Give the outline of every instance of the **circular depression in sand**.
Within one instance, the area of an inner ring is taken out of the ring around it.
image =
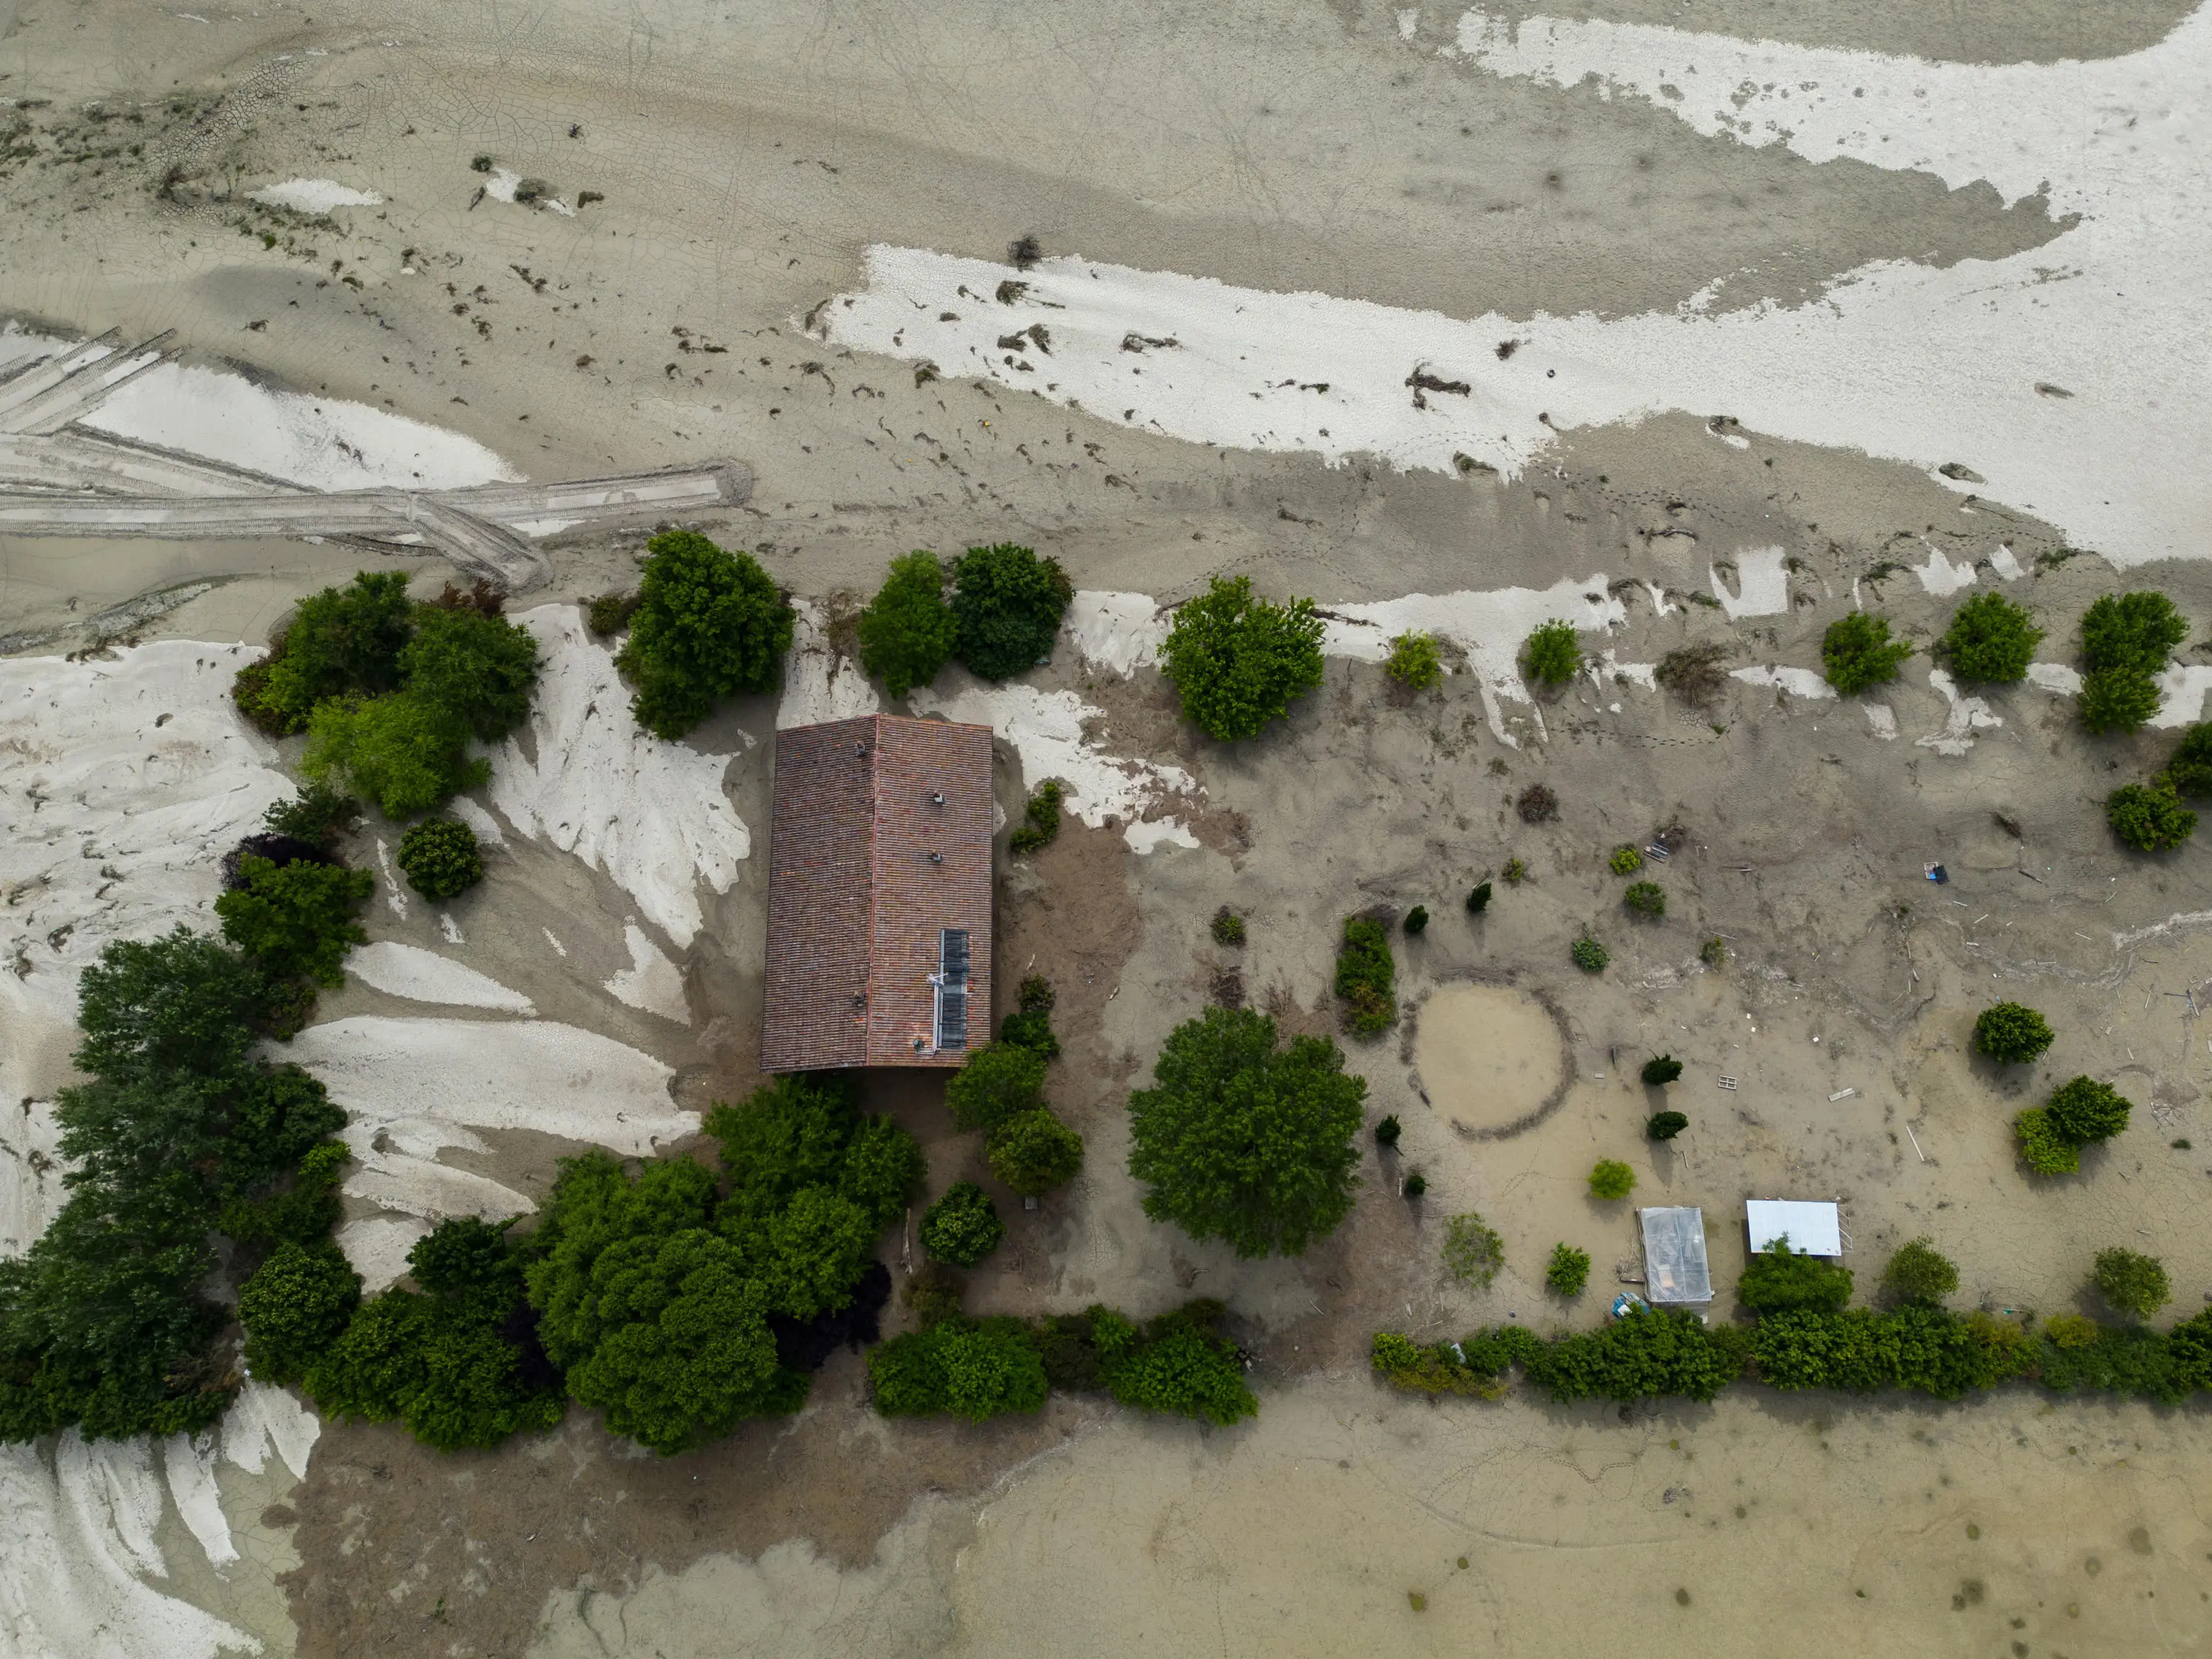
[[[1544,1003],[1525,991],[1502,986],[1463,983],[1437,989],[1421,1005],[1413,1056],[1420,1083],[1433,1109],[1455,1127],[1480,1135],[1527,1127],[1557,1097],[1565,1078],[1565,1054],[1558,1026]]]

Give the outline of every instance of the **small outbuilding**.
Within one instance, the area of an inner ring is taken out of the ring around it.
[[[994,799],[991,727],[877,714],[785,730],[776,735],[761,1069],[771,1073],[874,1066],[958,1066],[991,1032]]]
[[[1844,1250],[1838,1204],[1834,1202],[1750,1200],[1746,1203],[1749,1249],[1754,1254],[1766,1249],[1777,1241],[1786,1238],[1790,1250],[1796,1254],[1826,1257],[1840,1257]]]
[[[1714,1300],[1701,1210],[1692,1206],[1646,1207],[1639,1212],[1644,1250],[1647,1298],[1651,1304],[1702,1306]]]

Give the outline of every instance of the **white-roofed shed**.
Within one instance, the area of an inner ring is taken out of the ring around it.
[[[1750,1249],[1755,1253],[1765,1250],[1777,1241],[1785,1238],[1794,1254],[1840,1258],[1844,1249],[1837,1202],[1750,1200],[1746,1204]]]

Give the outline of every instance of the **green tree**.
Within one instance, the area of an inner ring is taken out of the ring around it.
[[[2166,596],[2154,590],[2103,595],[2091,605],[2081,620],[2081,661],[2085,672],[2124,672],[2154,676],[2163,669],[2172,651],[2188,636],[2188,625]]]
[[[245,1357],[257,1378],[284,1385],[299,1382],[308,1368],[345,1330],[360,1300],[362,1282],[336,1244],[326,1240],[316,1245],[283,1243],[240,1290],[239,1316],[246,1333]]]
[[[2128,784],[2113,792],[2106,801],[2108,823],[2118,839],[2135,850],[2148,853],[2165,853],[2182,846],[2193,834],[2197,819],[2195,812],[2181,805],[2172,788],[2160,784]]]
[[[893,560],[884,584],[859,617],[857,627],[860,659],[866,670],[882,680],[889,695],[903,698],[914,687],[929,685],[951,655],[959,637],[959,623],[944,597],[945,572],[936,553],[922,550]]]
[[[987,1192],[976,1183],[963,1181],[954,1184],[925,1212],[920,1228],[921,1243],[932,1258],[959,1268],[971,1267],[997,1249],[1006,1230]]]
[[[399,821],[433,809],[464,789],[477,787],[489,780],[489,762],[467,757],[465,727],[435,703],[406,691],[366,700],[330,699],[317,707],[309,723],[309,742],[301,763],[303,772],[319,783],[339,782],[376,804],[386,817]]]
[[[1219,1336],[1214,1327],[1221,1311],[1219,1304],[1201,1302],[1163,1316],[1149,1323],[1141,1339],[1115,1352],[1106,1368],[1105,1381],[1113,1397],[1124,1407],[1180,1415],[1225,1427],[1257,1413],[1257,1402],[1244,1378],[1243,1363],[1235,1346]],[[1095,1328],[1111,1310],[1096,1307],[1090,1311]]]
[[[1885,1298],[1895,1304],[1937,1305],[1957,1291],[1960,1280],[1956,1266],[1936,1250],[1930,1239],[1923,1237],[1907,1242],[1893,1254],[1883,1274],[1881,1285]]]
[[[1040,1107],[1048,1063],[1044,1054],[1025,1046],[1000,1042],[976,1050],[947,1083],[946,1099],[955,1127],[962,1130],[992,1129],[1006,1121]]]
[[[1443,671],[1436,636],[1426,632],[1411,631],[1396,635],[1390,642],[1391,650],[1384,664],[1385,672],[1396,682],[1413,690],[1428,690],[1440,683]]]
[[[1571,1299],[1583,1294],[1587,1284],[1591,1259],[1588,1252],[1561,1243],[1555,1245],[1547,1268],[1546,1281],[1547,1287],[1562,1297]]]
[[[312,845],[326,846],[335,839],[342,821],[356,813],[358,804],[349,796],[321,782],[308,782],[295,797],[272,805],[264,817],[267,830]]]
[[[977,1423],[1009,1412],[1034,1412],[1042,1407],[1048,1387],[1041,1357],[1018,1320],[972,1321],[954,1316],[883,1343],[870,1351],[868,1363],[876,1407],[884,1415],[953,1414]]]
[[[870,1116],[860,1120],[846,1147],[836,1189],[860,1207],[878,1233],[897,1219],[921,1188],[927,1164],[915,1136],[887,1117]]]
[[[398,656],[401,684],[410,694],[438,708],[471,736],[485,743],[495,742],[526,721],[540,664],[535,640],[519,625],[469,607],[420,606],[413,636]]]
[[[695,532],[666,531],[651,538],[629,635],[616,663],[635,690],[632,709],[641,724],[663,739],[680,737],[708,716],[718,702],[735,695],[767,693],[781,684],[781,662],[793,635],[796,613],[765,570],[749,554],[727,552]]]
[[[400,679],[400,657],[416,627],[416,607],[407,599],[405,574],[362,572],[345,588],[328,587],[302,600],[280,636],[272,641],[271,653],[247,713],[257,714],[280,732],[300,732],[320,702],[352,694],[372,696],[395,689]]]
[[[1737,1298],[1745,1305],[1761,1314],[1807,1310],[1834,1313],[1849,1301],[1855,1280],[1852,1272],[1817,1257],[1793,1252],[1784,1238],[1753,1255],[1738,1284]]]
[[[1887,621],[1854,611],[1829,624],[1821,643],[1825,678],[1840,696],[1851,696],[1896,678],[1899,666],[1911,653],[1911,647],[1905,641],[1892,640]]]
[[[1343,1054],[1329,1041],[1302,1035],[1279,1050],[1273,1021],[1252,1011],[1214,1008],[1170,1033],[1154,1066],[1154,1085],[1130,1096],[1131,1175],[1147,1186],[1143,1207],[1153,1219],[1175,1222],[1194,1238],[1222,1237],[1243,1257],[1303,1254],[1312,1240],[1329,1235],[1351,1211],[1359,1154],[1352,1141],[1361,1124],[1365,1079],[1345,1073]]]
[[[1645,1061],[1640,1071],[1641,1081],[1648,1086],[1664,1086],[1680,1079],[1684,1068],[1682,1063],[1667,1053]]]
[[[2027,611],[1996,592],[1977,593],[1960,605],[1934,652],[1963,681],[1990,684],[2012,684],[2022,680],[2045,633],[2034,625]]]
[[[215,905],[227,939],[274,981],[305,978],[329,988],[343,984],[342,961],[350,946],[367,942],[367,934],[355,918],[374,885],[368,872],[302,860],[282,866],[249,854],[239,861],[244,888],[220,895]]]
[[[1184,716],[1218,740],[1235,742],[1255,738],[1272,721],[1285,714],[1291,702],[1322,684],[1323,673],[1320,644],[1325,628],[1310,599],[1297,599],[1282,606],[1254,596],[1249,578],[1215,576],[1206,593],[1179,605],[1160,655],[1163,672],[1177,688]]]
[[[1630,1165],[1617,1160],[1598,1160],[1587,1179],[1590,1195],[1601,1200],[1613,1201],[1627,1197],[1636,1186],[1636,1177]]]
[[[2192,799],[2212,799],[2212,723],[2199,723],[2192,725],[2183,737],[2160,778],[2176,794]]]
[[[2053,1128],[2072,1144],[2079,1146],[2104,1141],[2124,1130],[2130,1118],[2131,1103],[2106,1084],[2086,1076],[2077,1076],[2056,1091],[2045,1108]]]
[[[853,1200],[822,1186],[803,1188],[767,1222],[741,1222],[737,1236],[767,1294],[769,1310],[804,1322],[851,1304],[857,1282],[872,1257],[880,1229],[872,1216]]]
[[[779,1208],[803,1188],[838,1185],[857,1123],[849,1085],[830,1075],[792,1074],[775,1077],[735,1106],[717,1102],[703,1120],[704,1132],[720,1142],[723,1168],[732,1184],[731,1206],[749,1214],[764,1217]]]
[[[957,626],[956,653],[966,666],[984,679],[1000,682],[1049,659],[1062,618],[1073,599],[1073,586],[1055,559],[1038,557],[1030,548],[1008,544],[970,547],[953,565],[955,592],[950,606]]]
[[[2157,713],[2162,696],[2150,674],[2123,668],[2094,671],[2085,675],[2078,708],[2083,726],[2092,733],[2131,732],[2140,728]]]
[[[180,924],[169,933],[148,941],[112,941],[82,974],[79,988],[80,1045],[73,1058],[79,1070],[108,1080],[173,1077],[182,1073],[213,1078],[234,1074],[258,1039],[249,1023],[264,993],[261,975],[245,957],[211,934],[196,933]]]
[[[1522,672],[1530,678],[1547,685],[1565,684],[1583,670],[1584,659],[1571,623],[1557,620],[1540,624],[1525,640],[1520,655]]]
[[[1647,1120],[1646,1129],[1647,1138],[1657,1141],[1670,1141],[1688,1127],[1689,1121],[1684,1113],[1669,1109],[1655,1114]]]
[[[1975,1051],[2004,1064],[2029,1064],[2042,1055],[2053,1043],[2056,1035],[2040,1012],[2016,1002],[2007,1001],[1990,1006],[1978,1017],[1972,1031]]]
[[[986,1145],[987,1158],[993,1173],[1009,1188],[1024,1196],[1038,1197],[1067,1182],[1081,1170],[1084,1146],[1081,1135],[1061,1122],[1048,1109],[1040,1108],[1002,1120],[989,1133]]]
[[[2099,1251],[2094,1260],[2093,1280],[2102,1298],[2116,1311],[2146,1319],[2172,1299],[2166,1272],[2160,1261],[2119,1247]]]
[[[2014,1119],[2015,1139],[2023,1160],[2035,1174],[2047,1177],[2077,1173],[2079,1169],[2079,1147],[2057,1129],[2045,1108],[2028,1108],[2018,1113]]]
[[[484,872],[476,833],[459,818],[432,817],[409,827],[402,837],[397,862],[412,888],[433,903],[447,901],[481,882]]]

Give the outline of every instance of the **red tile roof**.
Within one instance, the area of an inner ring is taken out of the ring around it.
[[[968,1048],[937,1048],[939,975],[945,929],[966,932],[969,954],[968,1045],[981,1046],[990,1036],[993,837],[992,735],[990,727],[878,715],[781,731],[777,737],[769,858],[769,898],[762,1066],[767,1073],[879,1066],[959,1066]]]

